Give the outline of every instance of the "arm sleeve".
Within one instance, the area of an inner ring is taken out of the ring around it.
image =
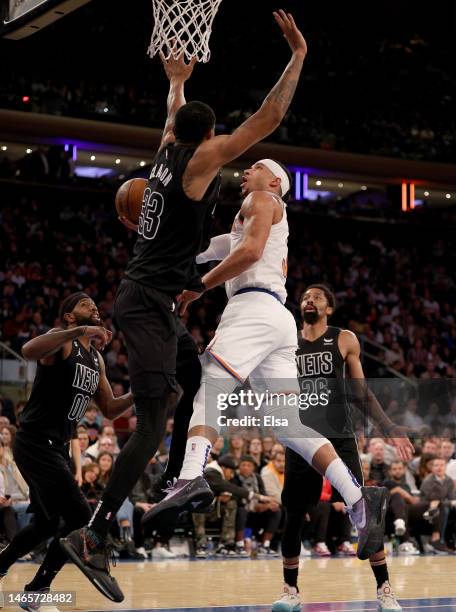
[[[223,234],[212,238],[208,247],[207,250],[200,254],[196,258],[196,263],[199,264],[205,263],[211,261],[218,261],[222,260],[229,255],[231,246],[231,239],[230,234]]]

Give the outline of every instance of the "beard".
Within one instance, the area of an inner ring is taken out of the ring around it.
[[[311,325],[312,325],[318,322],[319,316],[317,311],[304,311],[303,316],[304,322]]]
[[[80,316],[75,314],[75,317],[77,326],[96,326],[101,324],[101,321],[92,317],[93,316],[87,317]]]

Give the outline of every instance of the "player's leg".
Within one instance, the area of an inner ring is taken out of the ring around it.
[[[379,550],[370,555],[369,559],[370,565],[376,581],[377,591],[378,610],[383,612],[398,611],[402,610],[391,587],[385,551],[382,543]],[[342,437],[332,441],[340,457],[345,463],[358,482],[363,483],[363,474],[356,439],[353,437]],[[343,500],[337,491],[333,491],[332,501],[335,502]]]
[[[177,347],[176,332],[175,307],[173,300],[160,292],[123,280],[115,302],[115,316],[125,338],[129,357],[128,363],[131,386],[135,401],[137,420],[136,429],[122,449],[114,465],[114,469],[101,499],[87,528],[72,532],[61,544],[76,565],[103,594],[114,601],[121,601],[123,596],[114,578],[110,576],[108,567],[104,565],[106,572],[103,577],[100,561],[106,554],[106,537],[118,510],[143,472],[149,460],[157,451],[165,429],[167,396],[176,383],[174,379]]]
[[[299,455],[287,447],[286,454],[284,487],[282,493],[282,504],[285,514],[281,545],[283,566],[283,587],[281,595],[273,604],[272,612],[294,612],[300,609],[300,603],[298,583],[299,561],[302,539],[302,528],[306,513],[310,507],[316,505],[320,497],[323,478]]]
[[[91,509],[68,468],[56,478],[55,485],[58,495],[54,503],[54,510],[57,521],[57,525],[45,556],[33,579],[24,587],[24,591],[43,592],[48,592],[52,582],[58,573],[67,561],[68,557],[60,545],[60,539],[66,536],[71,532],[81,527],[87,523],[91,515]],[[37,608],[35,603],[22,608],[34,612]],[[63,526],[58,530],[59,518],[63,519]]]
[[[223,423],[223,412],[220,405],[250,373],[280,341],[280,331],[275,325],[273,309],[284,309],[272,296],[259,293],[237,296],[231,299],[224,312],[214,339],[206,350],[203,361],[201,384],[194,401],[192,417],[190,423],[183,466],[176,484],[166,498],[144,516],[144,524],[160,518],[160,522],[167,523],[175,520],[179,513],[209,504],[213,496],[202,476],[211,447],[217,438]]]
[[[274,427],[276,437],[285,445],[299,454],[334,486],[341,494],[347,506],[352,521],[358,529],[359,538],[357,555],[362,559],[368,558],[372,553],[377,551],[383,542],[387,491],[381,487],[362,487],[338,455],[329,440],[301,422],[299,406],[295,402],[300,395],[294,354],[296,326],[290,312],[283,308],[282,318],[277,312],[276,324],[281,330],[281,343],[278,348],[269,354],[250,375],[251,387],[259,392],[267,390],[272,394],[271,401],[263,405],[264,418],[277,418],[278,425]]]

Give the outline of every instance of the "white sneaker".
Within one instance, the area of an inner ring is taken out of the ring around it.
[[[283,590],[283,592],[278,600],[275,601],[272,606],[272,612],[298,612],[301,608],[301,602],[296,587],[291,587],[285,584]]]
[[[175,554],[164,547],[155,547],[152,551],[152,559],[155,560],[164,560],[173,559],[177,558]]]
[[[400,544],[398,548],[398,552],[400,556],[411,556],[420,555],[420,551],[414,546],[412,542],[404,542]]]
[[[311,557],[311,553],[312,555],[311,549],[307,547],[303,544],[301,544],[301,548],[300,557],[304,557],[307,558]]]
[[[404,535],[406,532],[406,525],[404,520],[399,518],[394,521],[394,523],[395,535],[400,537]]]
[[[402,608],[397,601],[394,594],[388,581],[386,581],[377,591],[378,612],[402,612]]]
[[[148,555],[144,547],[143,546],[141,547],[136,548],[136,553],[142,557],[146,560],[148,559]]]

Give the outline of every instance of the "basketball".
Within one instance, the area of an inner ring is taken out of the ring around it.
[[[142,178],[133,178],[122,184],[116,193],[115,202],[116,209],[120,217],[124,217],[137,226],[143,201],[144,193],[147,184],[147,180]]]

